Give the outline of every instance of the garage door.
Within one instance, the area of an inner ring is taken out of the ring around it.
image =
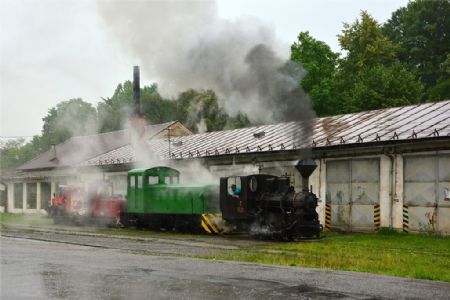
[[[349,160],[327,161],[326,173],[327,181],[326,203],[327,205],[326,213],[331,229],[344,230],[348,231],[357,230],[375,230],[379,225],[379,159],[375,158],[373,159]]]
[[[450,197],[449,193],[450,187],[450,155],[423,156],[405,156],[404,161],[404,196],[403,219],[405,231],[441,232],[450,233]]]

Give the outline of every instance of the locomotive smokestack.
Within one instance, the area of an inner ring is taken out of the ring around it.
[[[134,110],[134,115],[136,116],[140,116],[141,114],[140,92],[140,75],[139,66],[134,66],[133,71],[133,90]]]
[[[300,173],[302,177],[302,191],[307,192],[309,191],[309,177],[313,172],[316,169],[317,165],[314,160],[310,159],[305,159],[307,160],[300,160],[295,167]]]

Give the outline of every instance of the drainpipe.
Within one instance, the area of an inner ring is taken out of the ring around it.
[[[320,201],[321,197],[321,185],[322,169],[322,158],[320,158],[319,161],[319,178],[318,182],[319,180],[318,186],[319,184],[318,189],[318,197]]]
[[[395,152],[394,149],[389,150],[391,151],[384,153],[390,158],[391,164],[390,171],[391,177],[390,198],[390,206],[389,223],[389,227],[392,228],[393,226],[393,219],[392,221],[393,214],[393,210],[394,202],[398,202],[398,199],[396,191],[396,187],[397,167],[397,160],[395,156]]]

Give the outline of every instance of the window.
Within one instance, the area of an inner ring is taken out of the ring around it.
[[[142,182],[143,184],[142,176],[137,176],[137,188],[142,188]]]
[[[37,183],[27,183],[27,209],[36,209],[37,207]]]
[[[129,176],[129,184],[130,188],[134,188],[135,186],[135,176]]]
[[[113,189],[112,185],[102,185],[97,188],[97,194],[105,197],[114,195],[113,194]]]
[[[17,209],[22,209],[23,207],[23,184],[21,183],[14,183],[14,208]]]
[[[159,182],[159,177],[157,176],[149,176],[148,179],[148,184],[151,185],[158,184]]]
[[[240,177],[229,177],[227,181],[228,193],[230,195],[240,195],[241,191],[241,181]]]
[[[41,203],[41,209],[46,209],[49,205],[51,202],[51,184],[48,182],[42,182],[40,183]]]
[[[115,175],[109,175],[108,178],[109,181],[112,182],[113,186],[113,193],[116,194],[126,195],[127,193],[127,176],[124,174],[119,174]]]
[[[166,176],[164,181],[166,185],[167,184],[173,184],[173,177],[170,176]]]

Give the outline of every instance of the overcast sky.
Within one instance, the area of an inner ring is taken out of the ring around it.
[[[132,79],[132,66],[139,63],[139,58],[133,56],[126,51],[111,34],[98,14],[96,1],[84,0],[0,0],[0,118],[0,136],[30,136],[41,133],[42,119],[51,107],[62,101],[74,98],[80,98],[95,105],[104,97],[110,97],[118,83]],[[366,10],[380,22],[386,21],[396,9],[407,4],[407,0],[330,0],[326,1],[274,0],[219,0],[217,8],[219,17],[230,20],[245,17],[256,18],[273,28],[280,42],[280,46],[289,49],[289,45],[295,41],[299,32],[308,30],[314,37],[327,43],[334,51],[339,51],[336,35],[341,32],[343,22],[351,23],[358,17],[360,10]],[[141,68],[141,77],[144,84],[158,79],[146,77],[146,70]]]

